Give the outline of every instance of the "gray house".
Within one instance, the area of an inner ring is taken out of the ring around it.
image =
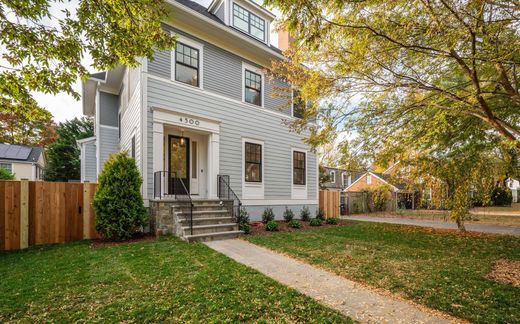
[[[247,0],[214,0],[208,8],[187,0],[166,1],[171,10],[171,20],[164,22],[164,28],[177,36],[177,45],[175,50],[157,52],[153,60],[142,59],[142,65],[136,69],[121,67],[94,75],[83,83],[83,114],[95,117],[95,136],[78,142],[81,148],[81,180],[94,182],[110,153],[125,150],[133,156],[144,180],[142,192],[146,205],[151,207],[153,215],[159,210],[167,210],[165,203],[178,207],[181,201],[192,201],[196,212],[201,205],[222,206],[228,201],[239,204],[249,211],[252,219],[259,219],[262,211],[270,206],[280,219],[286,205],[297,214],[306,205],[313,213],[318,203],[318,170],[316,156],[302,140],[304,135],[291,132],[285,122],[298,117],[299,107],[288,98],[272,95],[285,87],[289,94],[293,93],[291,86],[279,80],[268,79],[265,70],[273,60],[283,60],[282,51],[271,44],[270,29],[275,15],[254,2]],[[156,217],[156,228],[179,232],[187,229],[181,223],[165,225]],[[189,235],[194,236],[194,224],[190,222]]]
[[[328,175],[328,181],[322,184],[323,189],[331,191],[337,191],[342,192],[349,186],[363,175],[364,172],[358,171],[351,171],[343,169],[330,167],[325,167],[324,165],[323,169],[326,175]]]

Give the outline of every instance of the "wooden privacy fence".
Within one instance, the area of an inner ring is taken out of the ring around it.
[[[95,230],[95,215],[91,204],[97,185],[89,183],[76,183],[29,181],[23,180],[21,181],[0,181],[0,250],[12,250],[23,249],[33,245],[66,242],[99,237]]]
[[[340,215],[340,192],[330,191],[319,191],[319,207],[323,209],[327,218],[330,217],[338,218]]]

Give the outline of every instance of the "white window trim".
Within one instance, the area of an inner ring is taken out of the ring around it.
[[[291,163],[291,171],[290,169],[291,177],[291,199],[308,199],[308,186],[307,188],[308,182],[308,151],[304,149],[298,148],[291,148],[291,157],[290,155]],[[305,185],[295,184],[293,180],[294,174],[294,151],[305,153]]]
[[[171,76],[170,78],[173,82],[188,86],[190,87],[204,89],[203,83],[204,77],[203,64],[204,52],[203,54],[204,49],[204,45],[198,42],[184,36],[175,34],[173,31],[172,35],[176,36],[177,42],[185,44],[198,50],[199,52],[199,69],[198,73],[199,79],[199,87],[195,86],[178,81],[175,78],[175,71],[176,61],[175,56],[176,48],[172,49],[170,54],[171,66]]]
[[[352,183],[352,174],[351,176],[349,173],[348,178],[347,186],[350,186]]]
[[[345,186],[343,187],[347,186],[347,176],[345,172],[342,172],[342,186]]]
[[[265,92],[265,74],[262,70],[262,69],[254,66],[245,62],[242,62],[242,80],[241,84],[242,98],[242,103],[243,103],[249,106],[258,107],[264,108],[265,104],[264,96]],[[261,82],[261,104],[260,106],[246,102],[245,99],[245,71],[246,69],[258,74],[260,74],[262,79]]]
[[[369,174],[367,174],[366,179],[366,181],[368,185],[372,184],[372,176]]]
[[[335,171],[331,171],[330,170],[329,175],[330,180],[328,180],[332,183],[335,183],[336,178],[335,177],[336,174]]]
[[[241,169],[242,179],[242,199],[264,199],[264,195],[265,171],[265,146],[264,142],[259,140],[248,138],[242,138],[242,159],[241,163],[242,165]],[[261,182],[245,182],[245,143],[247,142],[262,145],[262,159],[261,170],[262,178]]]
[[[250,37],[265,44],[270,45],[270,23],[268,19],[262,14],[258,13],[253,7],[251,7],[249,3],[245,2],[234,1],[230,1],[229,12],[229,20],[228,24],[233,28],[242,33],[244,33]],[[264,41],[246,32],[241,30],[237,27],[235,27],[234,22],[234,15],[233,10],[234,4],[236,4],[264,21]]]

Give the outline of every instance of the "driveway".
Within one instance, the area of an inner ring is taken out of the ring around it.
[[[385,217],[363,216],[346,216],[342,219],[384,223],[409,225],[445,229],[453,229],[457,230],[456,224],[452,222],[435,221],[427,220],[410,219],[400,218]],[[465,224],[466,230],[469,231],[486,233],[510,235],[520,236],[520,227],[516,227],[482,224]]]

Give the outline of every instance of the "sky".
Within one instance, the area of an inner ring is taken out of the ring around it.
[[[61,93],[56,95],[39,93],[35,92],[34,97],[40,105],[45,108],[53,114],[55,122],[61,122],[78,117],[83,116],[82,111],[82,102],[65,93]],[[68,8],[71,12],[77,4],[77,0],[74,0],[66,4]],[[55,15],[59,16],[59,12],[65,5],[65,4],[60,4],[60,6],[55,8],[51,8]],[[207,7],[211,2],[213,0],[194,0],[197,2]],[[78,79],[74,86],[74,89],[81,94],[81,83]],[[85,67],[89,68],[91,60],[85,57],[84,62]],[[46,21],[50,24],[53,24],[53,21]],[[95,70],[89,69],[92,72],[96,72]],[[275,37],[276,41],[277,37]]]

